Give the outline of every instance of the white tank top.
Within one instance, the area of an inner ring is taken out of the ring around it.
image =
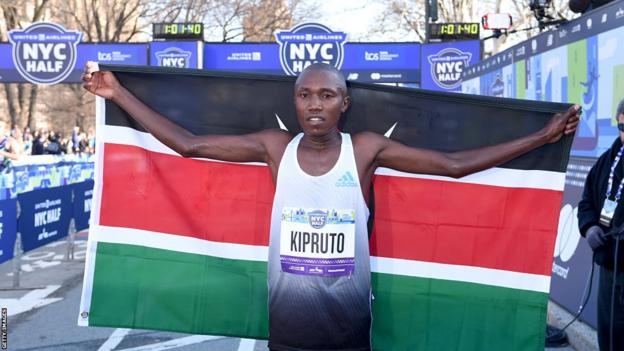
[[[297,159],[297,149],[303,134],[299,134],[288,144],[279,166],[272,215],[269,250],[269,349],[296,349],[369,350],[371,318],[370,301],[370,267],[367,223],[369,212],[362,194],[350,135],[341,133],[341,150],[337,162],[331,170],[320,176],[311,176],[302,170]]]

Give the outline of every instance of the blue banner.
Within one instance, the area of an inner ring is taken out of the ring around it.
[[[56,187],[23,193],[18,195],[17,199],[20,205],[21,212],[18,221],[18,230],[21,234],[22,240],[22,245],[25,252],[32,250],[53,241],[66,236],[68,233],[70,221],[73,215],[72,204],[72,188],[69,186]]]
[[[153,66],[172,67],[177,68],[201,68],[200,64],[204,63],[199,56],[203,53],[199,50],[201,43],[194,41],[165,41],[161,42],[150,42],[150,65]]]
[[[72,185],[74,194],[73,201],[73,214],[76,231],[80,231],[89,228],[89,222],[91,211],[91,207],[93,194],[94,182],[92,179]]]
[[[61,83],[79,83],[84,65],[87,61],[96,61],[108,64],[139,65],[147,65],[148,61],[147,53],[148,43],[133,43],[131,44],[77,44],[77,50],[78,52],[75,65],[69,74]],[[0,83],[28,82],[18,71],[13,61],[11,44],[0,44]]]
[[[343,62],[341,70],[349,80],[364,82],[377,82],[381,83],[394,82],[420,82],[420,57],[421,43],[378,43],[372,44],[346,43]],[[234,71],[254,73],[284,75],[285,73],[280,63],[279,44],[241,44],[208,43],[204,44],[204,69],[220,71]]]
[[[206,43],[204,46],[204,59],[203,68],[208,70],[225,71],[234,71],[265,74],[272,74],[281,75],[285,74],[280,64],[279,57],[279,46],[276,44],[263,44],[265,43],[252,44]]]
[[[43,188],[53,187],[76,183],[84,181],[88,179],[93,179],[94,173],[94,164],[92,155],[64,155],[60,156],[46,155],[41,156],[29,156],[21,158],[19,161],[13,161],[10,166],[4,172],[0,174],[0,200],[11,198],[15,198],[17,194]]]
[[[0,264],[11,259],[14,254],[14,248],[16,237],[17,228],[16,209],[16,200],[14,199],[0,201]]]
[[[421,88],[433,90],[453,92],[461,92],[462,77],[466,68],[479,62],[481,57],[481,42],[477,40],[475,41],[458,41],[446,43],[424,45],[422,48],[421,63]]]

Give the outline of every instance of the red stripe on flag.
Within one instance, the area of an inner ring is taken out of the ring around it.
[[[511,188],[402,177],[375,176],[376,219],[371,244],[371,253],[376,256],[475,266],[549,275],[562,193],[557,191],[522,188]],[[100,219],[100,224],[107,226],[126,227],[193,237],[212,241],[267,246],[274,187],[267,167],[194,160],[148,151],[139,147],[106,143],[104,158],[104,178]]]
[[[214,241],[256,245],[267,245],[270,226],[270,216],[274,192],[273,182],[267,166],[246,165],[196,160],[148,151],[139,147],[106,143],[104,153],[103,181],[100,225],[132,228],[187,236]]]
[[[474,266],[545,275],[550,275],[562,195],[560,191],[526,188],[511,188],[434,180],[384,176],[376,176],[374,181],[376,206],[375,222],[371,243],[371,255],[450,264]]]

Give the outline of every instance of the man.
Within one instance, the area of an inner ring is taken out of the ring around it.
[[[580,233],[585,236],[594,253],[595,262],[600,266],[600,271],[597,302],[598,308],[598,326],[597,331],[600,350],[624,350],[624,244],[620,242],[617,258],[615,254],[615,240],[611,232],[621,232],[624,221],[624,206],[620,205],[620,198],[624,184],[623,178],[624,174],[621,157],[624,152],[624,98],[617,107],[616,118],[618,122],[619,136],[614,142],[609,150],[602,154],[588,174],[586,181],[582,199],[579,204],[578,212],[579,226]],[[611,310],[612,296],[612,290],[615,285],[615,294],[613,310]],[[611,313],[613,313],[613,327],[611,323]],[[614,286],[614,273],[617,273]]]
[[[367,203],[372,177],[377,167],[386,167],[409,173],[423,173],[459,177],[500,164],[546,143],[558,141],[562,135],[574,133],[578,120],[579,107],[575,106],[565,113],[555,115],[541,131],[523,138],[482,149],[450,153],[411,148],[374,133],[366,132],[351,136],[338,131],[338,121],[350,103],[344,78],[335,68],[324,64],[313,64],[302,72],[295,83],[294,100],[297,119],[304,133],[294,136],[286,131],[274,129],[239,136],[196,136],[147,107],[119,84],[110,72],[95,72],[95,66],[88,63],[84,77],[84,87],[91,92],[115,102],[167,146],[186,157],[199,157],[238,162],[265,162],[268,166],[276,186],[272,216],[269,251],[269,347],[273,350],[370,350],[371,302],[368,235],[366,224],[369,213]]]

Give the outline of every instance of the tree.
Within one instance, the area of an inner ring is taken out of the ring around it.
[[[206,39],[224,42],[235,41],[274,41],[274,32],[278,29],[290,28],[292,24],[309,19],[311,14],[316,13],[317,6],[316,1],[294,0],[206,0],[202,1],[194,0],[160,0],[152,4],[152,7],[160,9],[152,20],[156,21],[169,22],[178,21],[182,22],[187,21],[204,22]]]
[[[488,13],[509,13],[513,20],[513,29],[519,30],[516,34],[504,35],[497,39],[493,39],[492,47],[486,55],[497,53],[502,50],[539,33],[536,20],[529,7],[528,2],[520,2],[508,0],[486,0],[477,2],[465,0],[438,0],[438,8],[439,22],[480,22],[482,16]],[[388,39],[401,41],[412,40],[424,41],[425,37],[424,27],[425,23],[424,19],[425,15],[424,0],[418,1],[394,0],[388,2],[384,10],[378,17],[379,25],[371,30],[367,39],[383,37],[387,41]],[[571,19],[575,15],[568,9],[568,0],[554,0],[549,11],[554,19]],[[536,27],[529,30],[523,30],[531,27]]]
[[[3,84],[5,92],[9,117],[10,126],[20,126],[27,125],[29,126],[34,125],[38,92],[38,86],[25,83],[20,83],[16,84]],[[23,1],[2,2],[0,6],[6,27],[6,33],[1,33],[4,40],[8,40],[7,36],[8,30],[15,28],[22,28],[24,23],[28,23],[35,22],[43,18],[50,0],[39,0],[29,1],[21,0]]]

